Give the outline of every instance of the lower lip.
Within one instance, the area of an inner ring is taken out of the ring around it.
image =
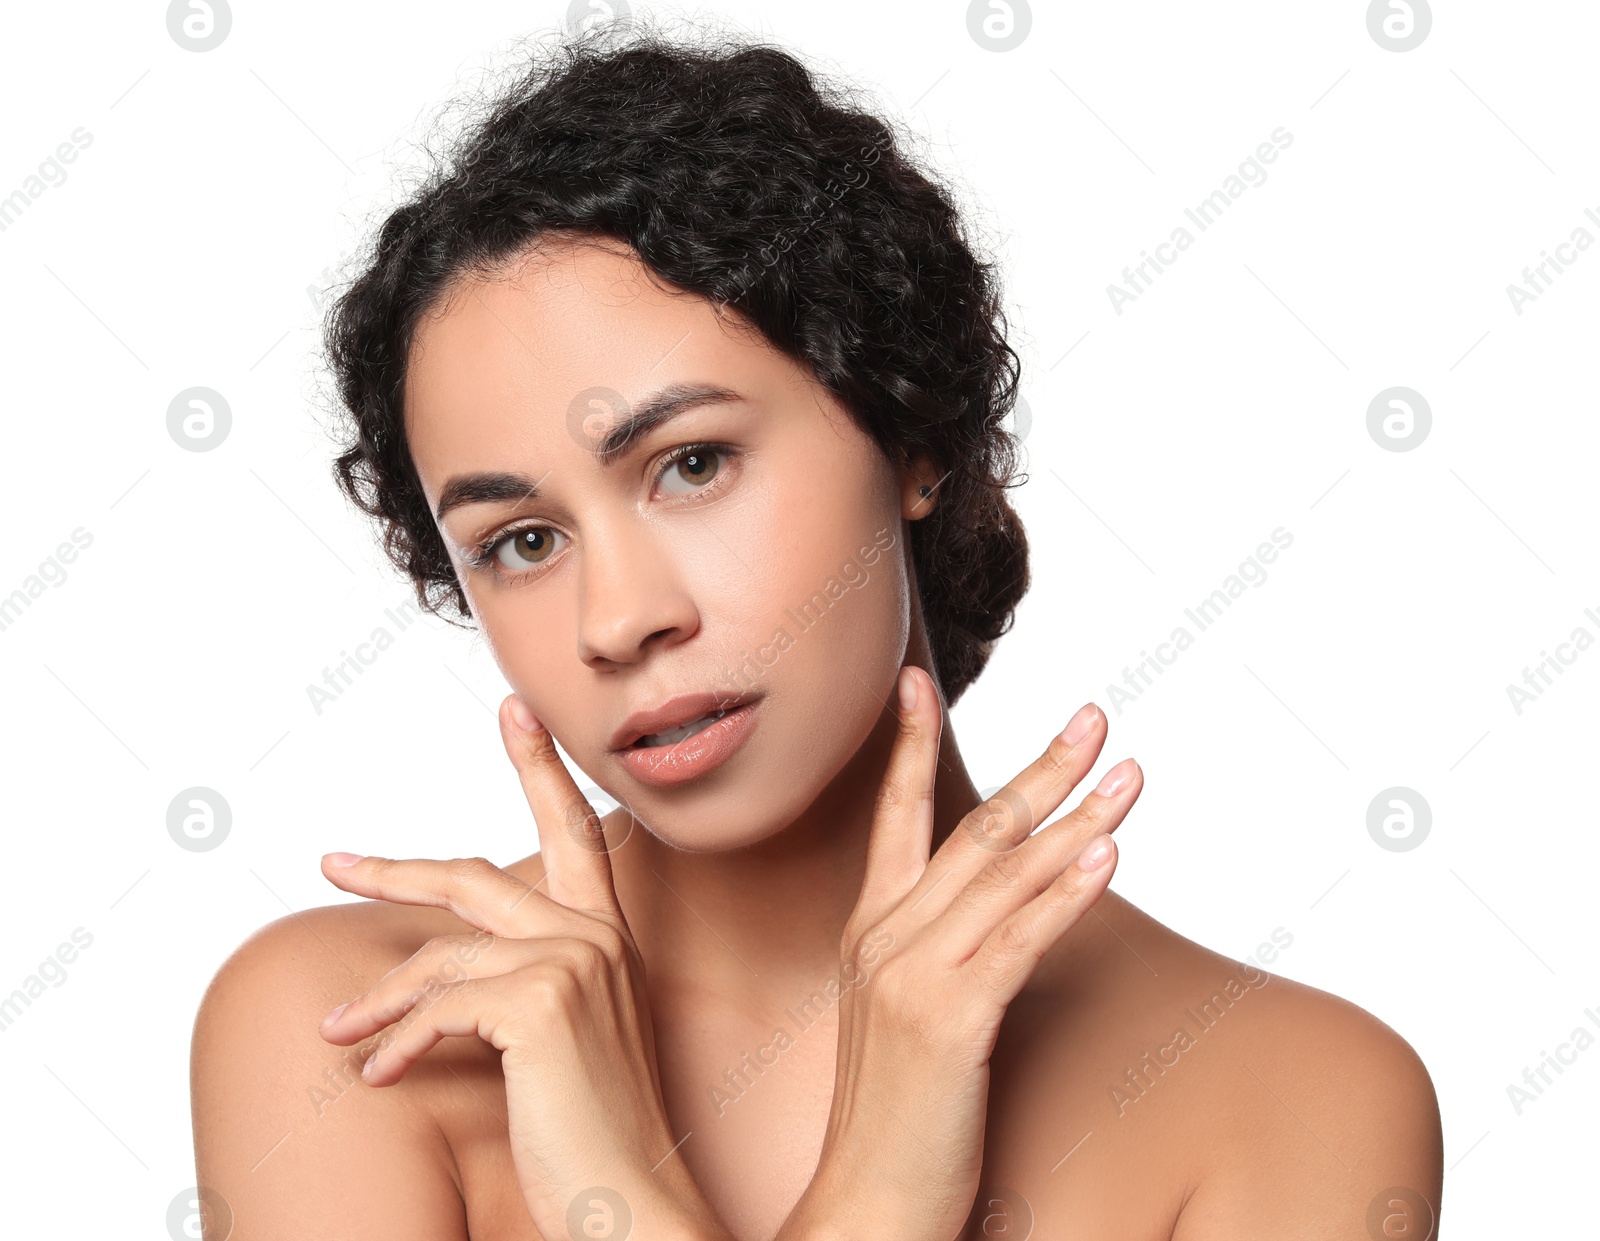
[[[674,744],[650,747],[630,747],[618,752],[618,757],[639,781],[657,787],[671,787],[699,777],[713,770],[733,755],[754,729],[757,700],[730,711],[714,723],[697,733]]]

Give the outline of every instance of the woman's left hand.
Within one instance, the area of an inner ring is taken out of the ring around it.
[[[628,1235],[672,1237],[728,1238],[681,1159],[661,1094],[642,961],[618,903],[598,818],[568,773],[543,725],[520,728],[513,710],[526,711],[513,696],[500,705],[501,734],[533,811],[549,895],[484,859],[394,860],[370,855],[340,866],[334,853],[323,859],[323,874],[346,892],[400,903],[446,907],[480,933],[435,937],[363,994],[328,1015],[322,1037],[344,1047],[386,1031],[362,1073],[369,1086],[391,1086],[445,1035],[476,1035],[501,1050],[513,1160],[531,1217],[543,1237]]]

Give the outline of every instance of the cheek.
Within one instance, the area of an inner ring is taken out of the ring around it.
[[[833,670],[833,677],[851,679],[851,667],[862,674],[877,661],[863,658],[875,650],[904,649],[907,607],[905,574],[900,564],[902,523],[889,485],[858,461],[828,459],[806,470],[774,479],[771,486],[722,514],[707,515],[718,538],[702,552],[722,570],[696,578],[696,595],[709,630],[739,633],[741,644],[772,644],[780,632],[793,642],[782,661],[810,664],[822,648],[844,663]],[[789,453],[792,459],[815,462],[820,453]],[[722,572],[738,576],[731,590]]]
[[[831,438],[804,451],[790,451],[782,459],[809,463],[806,469],[774,477],[771,490],[753,503],[730,538],[759,536],[738,554],[750,566],[748,599],[732,599],[729,613],[745,644],[764,643],[768,689],[780,691],[802,713],[829,699],[838,706],[860,694],[887,693],[909,640],[909,587],[903,564],[902,529],[893,477],[867,440],[841,447]]]
[[[739,686],[764,689],[774,696],[786,743],[814,745],[819,758],[837,742],[846,748],[869,731],[891,689],[909,641],[909,582],[902,563],[899,528],[889,526],[883,540],[894,542],[869,565],[862,562],[861,548],[872,544],[873,528],[865,525],[866,537],[826,546],[819,543],[782,562],[760,600],[761,612],[744,630],[747,644],[755,637],[763,644],[747,663]]]
[[[584,670],[578,660],[570,606],[552,606],[550,595],[536,601],[531,597],[539,592],[508,590],[486,599],[482,591],[472,601],[479,628],[490,652],[512,692],[517,693],[559,737],[564,734],[559,705],[574,701],[573,684]]]

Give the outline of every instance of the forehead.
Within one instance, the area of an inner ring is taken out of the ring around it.
[[[460,463],[471,444],[531,443],[564,434],[571,405],[585,391],[602,386],[627,398],[677,380],[717,382],[740,391],[755,391],[794,380],[797,368],[737,316],[701,297],[663,285],[629,248],[614,242],[586,240],[546,243],[493,273],[457,279],[439,305],[419,319],[407,361],[405,419],[408,441],[430,493],[437,481],[428,476]]]

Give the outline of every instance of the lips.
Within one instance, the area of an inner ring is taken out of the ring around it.
[[[663,730],[643,736],[634,743],[634,747],[657,747],[670,746],[697,734],[726,715],[726,710],[720,710],[677,728]]]
[[[756,700],[760,695],[754,692],[733,695],[713,692],[695,692],[673,696],[655,708],[632,713],[613,734],[610,744],[613,751],[626,751],[642,738],[665,733],[669,734],[666,744],[679,739],[673,731],[702,720],[706,717],[733,710]]]
[[[731,760],[747,743],[759,726],[760,698],[754,698],[749,702],[718,713],[716,721],[652,734],[614,754],[616,760],[638,783],[662,790],[670,790],[693,784],[709,776]],[[682,739],[663,741],[662,737]]]

